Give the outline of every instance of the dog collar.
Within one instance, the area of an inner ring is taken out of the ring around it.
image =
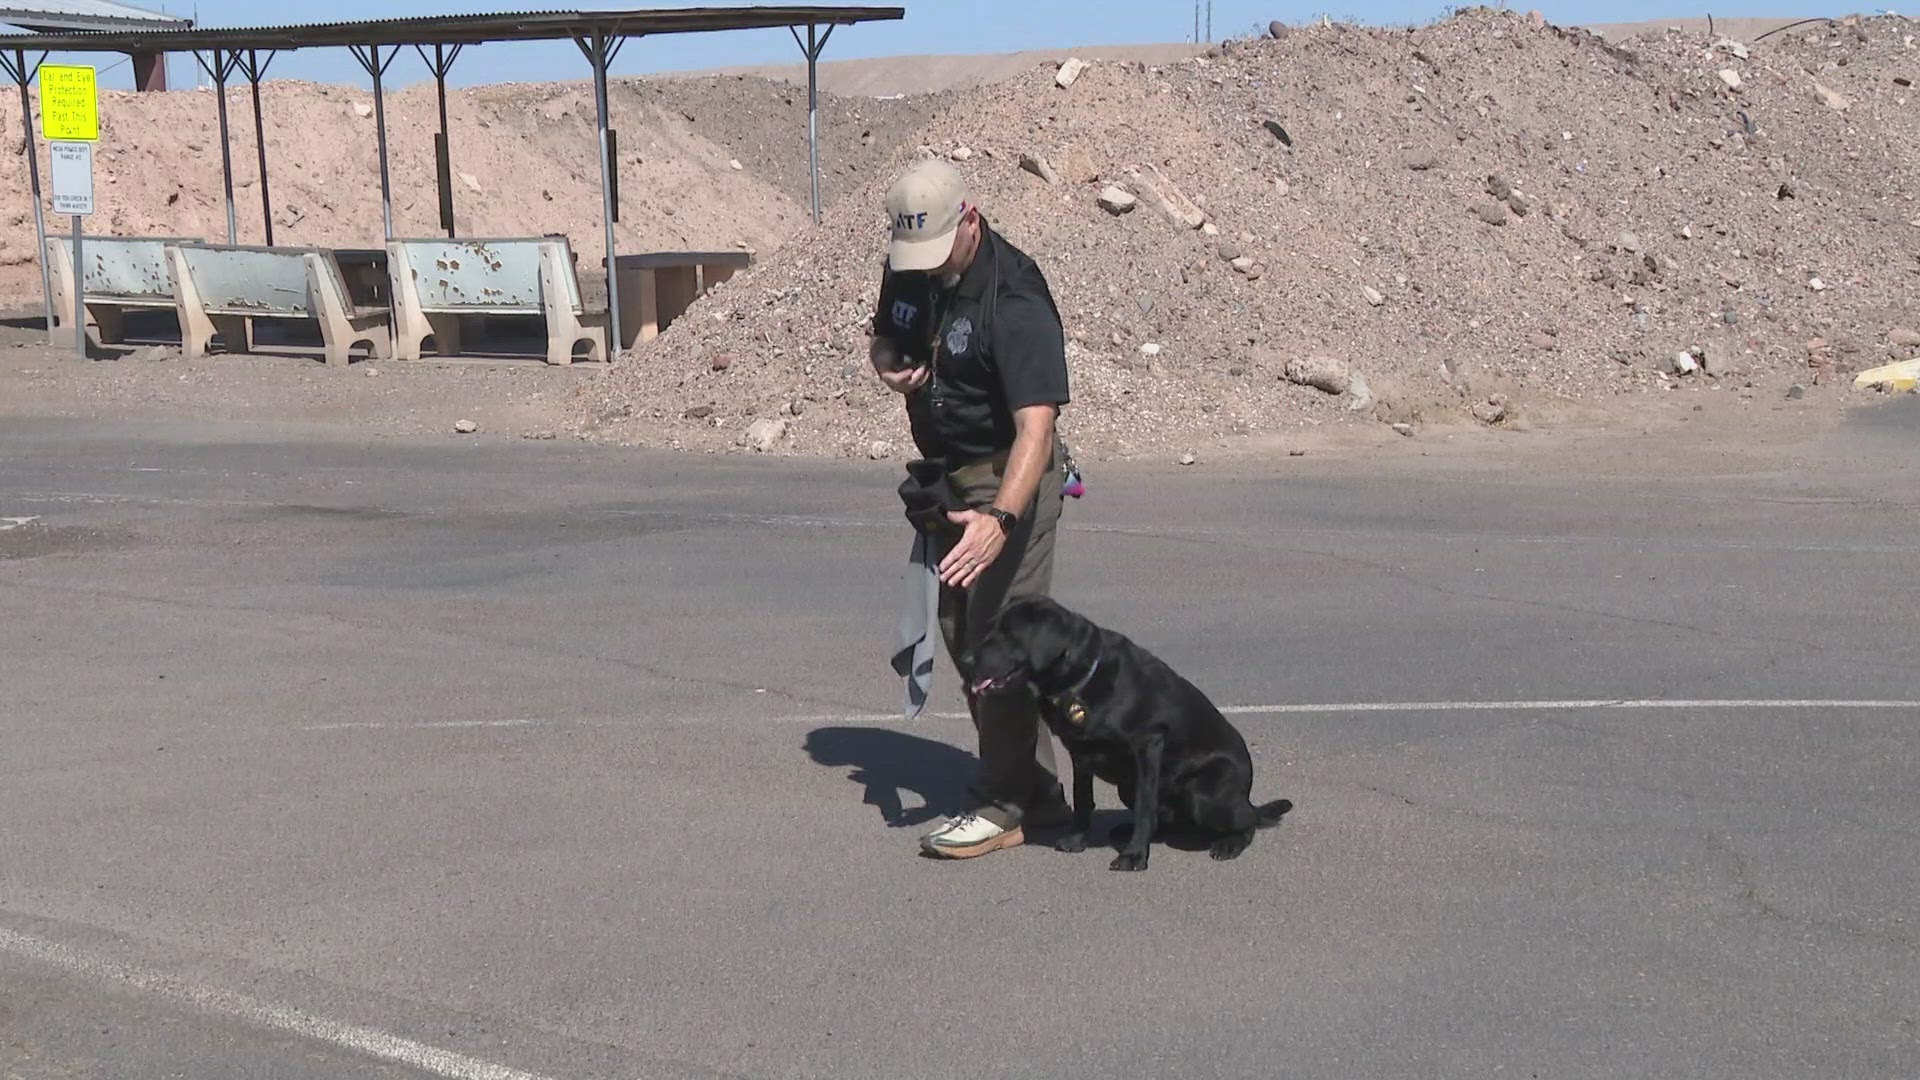
[[[1102,655],[1096,654],[1093,664],[1074,686],[1052,698],[1053,702],[1064,711],[1069,721],[1076,727],[1084,727],[1088,712],[1079,697],[1079,693],[1090,681],[1099,668]]]

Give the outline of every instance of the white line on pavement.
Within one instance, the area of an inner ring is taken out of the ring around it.
[[[546,1078],[364,1027],[312,1015],[228,991],[191,985],[171,976],[87,954],[58,943],[0,928],[0,950],[31,958],[70,973],[98,980],[124,983],[175,1002],[256,1025],[273,1028],[455,1080],[542,1080]]]
[[[1334,714],[1345,713],[1492,712],[1646,710],[1920,710],[1920,700],[1862,699],[1574,699],[1570,700],[1305,703],[1225,706],[1220,712],[1230,715]],[[347,721],[302,725],[308,731],[363,730],[416,730],[525,727],[551,725],[614,726],[648,723],[649,718],[594,718],[522,717],[499,719],[405,721]],[[771,717],[732,714],[716,717],[651,717],[651,722],[713,722],[740,721],[785,725],[832,723],[873,725],[904,722],[898,714],[820,714]],[[929,719],[966,720],[967,713],[938,712],[925,714]]]

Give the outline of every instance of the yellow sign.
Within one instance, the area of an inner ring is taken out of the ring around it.
[[[97,141],[99,137],[98,107],[95,70],[92,66],[43,64],[40,69],[42,136],[49,141]]]

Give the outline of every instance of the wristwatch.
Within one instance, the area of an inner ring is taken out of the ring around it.
[[[1010,534],[1017,527],[1018,521],[1017,515],[989,504],[981,508],[980,512],[993,517],[998,521],[1004,534]]]

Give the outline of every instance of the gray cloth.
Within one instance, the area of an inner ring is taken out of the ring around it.
[[[920,716],[930,695],[936,656],[941,636],[939,618],[940,581],[938,571],[939,559],[933,539],[927,532],[916,532],[909,559],[910,568],[896,636],[896,648],[891,661],[894,671],[905,680],[904,719],[913,720]]]

